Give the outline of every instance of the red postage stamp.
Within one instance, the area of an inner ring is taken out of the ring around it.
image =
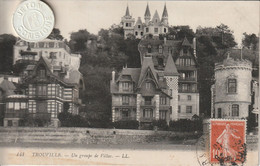
[[[210,161],[212,164],[215,163],[234,163],[238,164],[240,163],[244,163],[246,158],[246,121],[244,120],[211,120],[210,146]]]

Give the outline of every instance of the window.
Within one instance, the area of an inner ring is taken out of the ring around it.
[[[180,95],[178,95],[178,101],[180,101]]]
[[[44,78],[46,73],[45,74],[45,69],[40,69],[38,74],[39,74],[40,79],[41,78]]]
[[[129,105],[129,96],[123,95],[122,98],[122,104],[125,105]]]
[[[15,102],[14,105],[14,110],[20,110],[20,103],[19,102]]]
[[[162,96],[161,98],[160,96],[160,104],[162,105],[166,105],[166,97]]]
[[[143,36],[143,32],[141,32],[141,36]]]
[[[158,22],[156,18],[155,20],[156,24]]]
[[[236,79],[228,79],[228,93],[236,93],[237,85]]]
[[[47,94],[47,86],[45,85],[38,85],[37,88],[37,94],[40,96],[46,96]]]
[[[138,25],[138,29],[142,28],[141,27],[141,25]]]
[[[165,29],[164,27],[164,33],[168,32],[167,31],[166,27]]]
[[[149,28],[146,28],[146,32],[149,32]]]
[[[191,99],[191,95],[188,95],[187,97],[187,101],[188,99],[190,102]]]
[[[151,53],[151,45],[148,45],[148,53]]]
[[[122,118],[126,118],[129,117],[129,109],[122,109]]]
[[[186,106],[186,113],[192,113],[192,106]]]
[[[131,23],[128,23],[128,26],[131,27]]]
[[[159,113],[159,119],[162,120],[166,120],[167,110],[160,110]]]
[[[129,89],[129,82],[123,82],[122,85],[123,91],[128,91]]]
[[[151,105],[152,103],[152,97],[144,97],[145,101],[145,105]]]
[[[149,82],[144,83],[146,84],[146,89],[151,89],[151,83]]]
[[[143,117],[146,118],[152,118],[153,116],[153,110],[151,109],[144,109],[143,112]]]
[[[163,51],[163,49],[161,45],[159,47],[159,53],[162,53]]]
[[[189,89],[189,85],[187,84],[182,84],[182,90],[183,92],[187,92]]]
[[[26,109],[26,103],[25,102],[21,102],[21,109]]]
[[[158,33],[158,28],[154,28],[154,32],[157,33]]]
[[[8,126],[13,126],[12,120],[8,120]]]
[[[178,113],[181,113],[181,106],[179,104],[178,109]]]
[[[136,37],[138,34],[137,30],[135,33]]]
[[[172,96],[172,89],[170,89],[170,96]]]
[[[8,104],[8,108],[11,109],[15,108],[14,107],[14,103],[13,102],[9,102]]]
[[[128,23],[126,23],[125,26],[128,27]]]
[[[233,104],[232,107],[232,116],[239,116],[239,105],[237,104]]]
[[[187,48],[184,48],[183,51],[184,54],[187,54],[188,52]]]
[[[218,108],[218,118],[222,118],[222,112],[221,108]]]

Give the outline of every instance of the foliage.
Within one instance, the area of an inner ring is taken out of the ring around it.
[[[152,122],[152,126],[154,129],[155,126],[158,127],[159,130],[167,130],[168,128],[168,126],[166,120],[155,120]]]
[[[26,114],[23,119],[19,120],[19,126],[23,126],[36,127],[44,127],[49,125],[50,123],[50,118],[46,118],[36,117],[29,116],[29,114]]]
[[[89,127],[89,122],[85,119],[79,115],[74,115],[68,112],[62,112],[58,114],[58,119],[59,119],[61,123],[61,127]]]
[[[169,39],[182,40],[185,38],[183,37],[187,37],[187,39],[191,41],[195,35],[192,29],[188,26],[173,26],[169,27],[167,36],[168,36]]]
[[[203,123],[202,119],[197,120],[181,119],[177,121],[170,121],[169,126],[169,130],[174,131],[188,132],[195,131],[202,131],[203,129]]]
[[[114,122],[114,127],[120,129],[138,129],[139,125],[139,122],[135,120],[129,120],[127,121],[120,121]]]
[[[13,46],[16,42],[16,37],[10,34],[4,34],[0,35],[0,61],[1,63],[0,68],[0,72],[3,73],[10,73],[12,71],[13,55]]]
[[[255,50],[254,51],[258,49],[259,38],[255,35],[257,34],[252,33],[252,34],[243,33],[244,37],[243,36],[242,42],[243,46],[249,49]]]
[[[53,28],[52,32],[51,33],[47,38],[54,40],[54,39],[59,40],[63,40],[64,37],[60,34],[60,30],[57,28]]]

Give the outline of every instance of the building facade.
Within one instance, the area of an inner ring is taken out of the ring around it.
[[[170,120],[186,119],[191,119],[195,115],[199,115],[199,94],[197,88],[197,67],[196,58],[194,55],[194,47],[185,37],[183,41],[163,40],[159,40],[158,38],[148,39],[144,38],[140,41],[138,49],[140,53],[141,63],[141,68],[123,68],[116,79],[115,72],[112,72],[111,90],[112,98],[112,121],[125,120],[136,120],[142,123],[150,123],[154,120],[164,119],[169,123]]]
[[[43,42],[35,43],[27,43],[23,41],[18,41],[14,47],[14,66],[18,66],[21,70],[19,73],[20,79],[16,90],[18,93],[10,95],[6,97],[5,106],[6,108],[5,113],[4,126],[17,126],[24,125],[23,122],[29,119],[39,119],[48,121],[50,126],[59,126],[58,114],[62,112],[66,106],[67,111],[73,114],[78,114],[81,103],[79,96],[80,91],[84,90],[84,83],[82,75],[78,70],[80,61],[80,56],[70,55],[69,49],[62,41],[50,40],[44,40]],[[18,57],[17,53],[21,54]],[[47,47],[41,47],[43,46],[49,46]]]
[[[249,115],[249,107],[252,101],[251,97],[252,93],[252,64],[249,60],[233,59],[228,56],[223,62],[215,64],[215,84],[211,87],[212,95],[212,101],[211,118],[225,118],[236,119],[247,118]]]
[[[168,33],[168,29],[169,25],[168,20],[168,14],[166,6],[166,4],[165,4],[161,20],[157,10],[155,12],[152,18],[151,17],[150,9],[148,3],[144,14],[144,23],[141,19],[141,17],[138,17],[137,21],[135,23],[135,18],[134,18],[130,15],[129,8],[128,6],[127,6],[125,15],[121,18],[121,24],[123,25],[124,33],[124,38],[126,39],[131,34],[140,39],[141,38],[145,35],[147,34],[151,34],[154,36],[159,36],[160,34],[164,34]]]

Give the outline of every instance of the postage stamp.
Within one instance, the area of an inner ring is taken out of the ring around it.
[[[214,164],[214,163],[218,163],[222,164],[227,163],[231,163],[241,164],[245,162],[246,158],[246,121],[244,120],[217,120],[213,119],[215,120],[211,120],[210,145],[210,162]]]

